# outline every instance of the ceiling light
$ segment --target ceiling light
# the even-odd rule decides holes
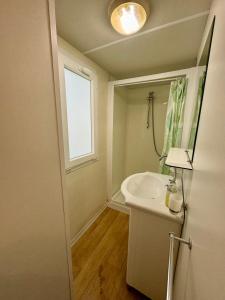
[[[110,9],[110,13],[111,23],[114,29],[119,33],[124,35],[128,35],[133,34],[140,30],[144,25],[148,17],[149,11],[149,9],[147,1],[143,0],[124,1],[120,0],[114,0],[111,5]]]

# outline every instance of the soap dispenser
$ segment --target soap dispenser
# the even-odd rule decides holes
[[[165,205],[169,208],[170,201],[171,195],[176,194],[177,194],[177,189],[176,182],[169,182],[171,183],[167,185],[166,197],[165,201]]]
[[[170,196],[169,205],[169,209],[173,212],[177,213],[181,211],[182,207],[182,201],[180,193],[176,192],[177,193],[171,193]]]

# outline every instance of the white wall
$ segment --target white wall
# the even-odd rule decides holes
[[[113,124],[113,155],[112,178],[112,194],[116,193],[120,188],[121,184],[125,177],[125,158],[126,140],[127,118],[127,87],[116,87],[114,91],[114,101]]]
[[[0,238],[0,299],[15,300],[41,300],[70,300],[69,274],[67,257],[62,182],[56,111],[55,85],[53,76],[52,53],[48,4],[47,0],[32,1],[28,0],[14,1],[1,1],[0,17],[1,59],[0,86],[0,138],[1,142],[0,151],[0,224],[1,231]]]
[[[107,198],[106,183],[106,125],[108,86],[109,75],[98,66],[61,38],[59,37],[58,41],[59,47],[59,54],[68,58],[69,58],[76,63],[89,69],[97,75],[97,125],[98,147],[98,160],[83,166],[83,167],[77,169],[66,175],[66,182],[68,197],[68,203],[70,218],[70,222],[71,240],[73,240],[78,233],[88,222],[106,203]]]
[[[225,117],[225,38],[225,0],[214,0],[212,6],[210,14],[210,19],[216,14],[216,20],[212,45],[201,116],[194,161],[194,169],[189,200],[189,210],[186,229],[185,227],[185,237],[191,237],[193,243],[193,247],[190,253],[185,246],[181,248],[177,272],[175,288],[175,300],[225,300],[225,294],[225,214]]]
[[[161,155],[164,141],[165,124],[167,107],[164,103],[168,101],[169,96],[170,84],[163,84],[154,85],[150,84],[144,86],[128,88],[128,96],[127,124],[126,139],[125,162],[125,171],[126,177],[134,173],[148,171],[155,172],[159,172],[159,159],[154,149],[152,127],[152,121],[151,109],[150,112],[150,125],[149,129],[146,128],[148,104],[147,99],[150,91],[154,91],[154,111],[155,135],[157,148]]]

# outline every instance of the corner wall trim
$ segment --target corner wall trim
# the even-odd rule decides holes
[[[130,214],[130,210],[129,207],[126,206],[115,202],[116,201],[110,200],[112,201],[109,201],[107,205],[108,207],[121,212],[129,215]]]
[[[81,229],[71,240],[70,244],[71,248],[76,244],[76,243],[84,234],[96,220],[102,213],[107,207],[107,204],[104,204],[104,206],[89,220]]]

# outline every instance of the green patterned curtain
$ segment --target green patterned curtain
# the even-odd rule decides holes
[[[164,143],[162,154],[163,156],[168,154],[170,147],[180,147],[181,143],[183,127],[183,118],[184,112],[185,102],[187,87],[187,83],[188,83],[186,78],[181,78],[171,82],[170,88],[169,101],[169,105],[166,118],[165,130]],[[164,160],[161,160],[160,165],[160,173],[165,174],[170,174],[170,168],[164,165]]]
[[[189,141],[188,145],[188,149],[193,149],[194,145],[197,128],[198,119],[199,117],[200,109],[203,93],[204,86],[206,75],[205,71],[204,74],[200,77],[199,81],[197,98],[194,110],[193,119],[192,121],[192,125],[190,133]]]

